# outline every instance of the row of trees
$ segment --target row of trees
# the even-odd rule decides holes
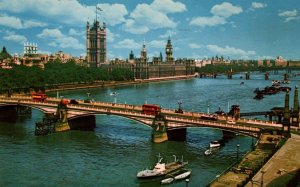
[[[45,64],[44,70],[36,66],[30,67],[25,66],[21,65],[13,65],[13,69],[0,69],[0,92],[4,93],[9,92],[28,92],[33,89],[34,90],[42,90],[56,87],[60,85],[67,84],[75,84],[82,83],[89,84],[93,83],[97,81],[128,81],[133,79],[133,73],[130,69],[124,68],[114,68],[110,70],[106,68],[93,68],[83,67],[76,65],[74,61],[62,64],[57,59],[56,61]]]
[[[274,60],[270,60],[270,66],[267,65],[267,60],[263,60],[263,64],[260,66],[258,65],[258,61],[256,60],[250,60],[246,62],[241,62],[234,60],[232,60],[230,64],[218,64],[220,63],[214,64],[208,64],[203,67],[198,68],[197,67],[195,71],[199,73],[212,73],[210,74],[217,73],[225,73],[230,71],[235,72],[242,72],[261,71],[268,71],[280,69],[284,68],[280,66],[275,66],[275,62]]]

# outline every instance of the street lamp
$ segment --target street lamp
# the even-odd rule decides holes
[[[210,107],[208,103],[207,108],[208,106],[207,111],[208,115],[210,112],[210,108],[208,107]]]
[[[186,184],[186,187],[188,187],[189,179],[187,179],[185,180]]]
[[[183,113],[183,111],[181,107],[182,103],[181,101],[178,101],[178,110],[175,110],[176,113]]]
[[[237,146],[237,163],[239,159],[239,149],[240,145],[238,143]]]

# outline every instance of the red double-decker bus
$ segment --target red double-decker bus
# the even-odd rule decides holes
[[[44,102],[45,101],[47,97],[46,94],[40,93],[32,93],[32,101]]]
[[[142,112],[143,114],[156,115],[161,111],[161,107],[156,105],[150,104],[145,104],[143,105],[142,106]]]

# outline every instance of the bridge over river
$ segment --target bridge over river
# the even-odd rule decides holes
[[[209,127],[236,133],[239,133],[255,137],[258,137],[262,130],[279,131],[283,130],[283,124],[276,123],[275,121],[271,121],[252,119],[242,118],[234,119],[230,116],[218,115],[217,120],[201,119],[201,116],[207,116],[208,114],[199,112],[185,111],[182,113],[176,113],[174,109],[161,108],[161,114],[155,115],[142,114],[142,106],[126,104],[112,103],[97,101],[91,101],[87,103],[80,99],[77,104],[67,104],[64,106],[61,105],[61,99],[55,98],[47,98],[47,100],[43,102],[32,101],[31,96],[16,96],[6,97],[2,96],[0,99],[0,107],[17,106],[24,106],[40,110],[47,114],[51,113],[59,119],[54,126],[54,132],[64,131],[72,129],[69,122],[75,119],[82,118],[89,116],[100,115],[115,115],[137,121],[152,128],[152,138],[154,142],[162,142],[174,137],[180,139],[185,139],[186,133],[186,128],[191,127]],[[80,125],[90,125],[87,122]]]

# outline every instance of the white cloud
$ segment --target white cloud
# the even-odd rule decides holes
[[[158,48],[164,48],[166,44],[166,41],[157,40],[153,40],[149,42],[149,47]]]
[[[157,11],[158,10],[153,9],[150,5],[144,4],[138,4],[136,8],[130,15],[130,17],[134,19],[135,21],[136,22],[141,24],[142,23],[146,25],[149,25],[149,27],[160,28],[165,28],[163,27],[169,28],[173,28],[177,25],[175,22],[168,18],[168,17],[165,13]]]
[[[207,45],[207,49],[214,53],[221,55],[227,55],[244,56],[251,56],[256,54],[256,52],[254,51],[247,51],[240,49],[228,46],[222,47],[215,45]]]
[[[176,32],[172,30],[167,30],[165,34],[158,36],[161,38],[166,38],[171,37],[176,35]]]
[[[130,13],[130,19],[126,20],[125,24],[124,25],[124,30],[131,33],[136,34],[142,34],[147,32],[151,29],[166,28],[174,28],[179,24],[170,18],[169,18],[167,14],[172,13],[177,13],[181,12],[186,11],[186,8],[184,4],[179,2],[175,2],[172,0],[163,0],[165,1],[154,0],[153,3],[149,4],[141,3],[143,4],[138,4],[134,10]]]
[[[70,28],[69,31],[69,35],[74,36],[81,36],[85,35],[85,31],[79,31],[72,28]]]
[[[164,1],[158,0],[154,0],[152,4],[151,5],[153,8],[158,10],[162,12],[169,13],[173,13],[182,12],[187,10],[184,4],[180,2],[175,2],[172,0],[162,0]]]
[[[192,18],[189,24],[191,25],[204,27],[207,26],[214,26],[226,24],[228,18],[233,15],[239,14],[244,11],[243,10],[240,6],[235,6],[230,3],[226,2],[221,3],[223,4],[218,4],[213,6],[210,12],[214,15],[210,17],[196,17]]]
[[[294,20],[299,20],[300,18],[300,16],[296,16],[298,17],[287,17],[285,20],[285,22],[288,22]]]
[[[284,11],[279,13],[278,15],[282,17],[293,17],[297,16],[297,12],[298,14],[297,10],[293,10],[289,11]]]
[[[112,46],[115,48],[119,48],[134,49],[138,49],[142,47],[142,45],[138,43],[131,39],[125,39]]]
[[[39,27],[43,27],[47,26],[47,24],[39,21],[33,20],[25,20],[23,23],[23,28]]]
[[[205,27],[206,26],[213,26],[226,24],[227,22],[225,18],[217,16],[213,16],[211,17],[200,17],[192,18],[191,23],[190,21],[190,25]]]
[[[106,36],[107,42],[113,42],[115,39],[115,37],[119,36],[113,33],[107,28],[106,31]]]
[[[48,24],[39,21],[33,20],[22,20],[16,17],[12,16],[4,15],[0,15],[0,25],[7,27],[13,28],[16,29],[24,29],[34,27],[43,27],[47,25]]]
[[[45,38],[49,37],[54,38],[62,38],[64,36],[59,29],[49,29],[47,28],[43,30],[42,33],[38,34],[37,36],[40,38]]]
[[[21,4],[19,0],[2,0],[0,3],[0,10],[10,11],[14,13],[23,13],[27,12],[34,13],[38,15],[56,20],[58,22],[67,24],[72,25],[85,24],[89,17],[91,19],[95,18],[95,6],[89,6],[82,4],[77,0],[61,0],[57,1],[51,0],[42,0],[44,1],[36,0],[26,0],[26,2],[22,2]],[[122,4],[99,4],[97,5],[103,9],[101,13],[105,18],[109,24],[113,25],[121,23],[125,21],[124,15],[127,15],[127,11],[126,7]]]
[[[256,9],[263,8],[267,7],[267,4],[260,3],[256,2],[252,2],[251,7],[252,9]]]
[[[102,15],[103,15],[106,20],[107,18],[108,24],[113,26],[117,24],[119,24],[125,22],[125,20],[124,15],[125,17],[128,13],[126,8],[125,5],[121,4],[109,4],[106,3],[102,4],[98,4],[97,6],[101,8],[102,10],[100,13],[100,20]]]
[[[21,20],[15,17],[11,16],[4,15],[0,15],[0,25],[8,27],[17,29],[21,29],[22,28],[22,24]]]
[[[223,4],[219,4],[212,7],[211,12],[213,14],[217,16],[221,16],[227,18],[231,16],[236,14],[240,14],[243,10],[240,6],[234,6],[230,3],[226,2],[221,3]]]
[[[146,33],[150,30],[149,27],[141,25],[136,25],[135,21],[132,19],[128,19],[123,26],[125,31],[126,31],[133,34],[142,34]]]
[[[14,42],[21,44],[24,44],[27,40],[27,38],[25,36],[16,34],[13,32],[6,32],[6,36],[3,37],[4,40]]]
[[[198,49],[203,47],[203,46],[195,43],[191,43],[190,42],[189,47],[193,49]]]
[[[37,37],[42,38],[49,41],[48,45],[51,46],[55,47],[68,48],[79,49],[83,49],[86,47],[75,38],[68,36],[64,35],[59,29],[51,29],[45,28],[41,33],[37,35]]]
[[[298,20],[300,19],[300,15],[299,17],[298,14],[297,10],[287,10],[289,11],[284,11],[279,13],[278,16],[283,17],[285,17],[285,22],[288,22],[294,20]]]

